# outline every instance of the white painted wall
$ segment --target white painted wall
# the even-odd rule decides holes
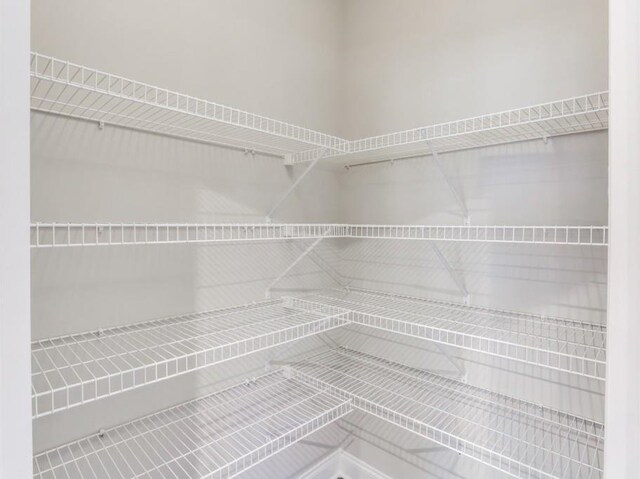
[[[509,109],[607,89],[607,0],[542,0],[531,2],[500,0],[469,1],[465,0],[346,0],[344,103],[342,133],[349,138],[368,136]]]
[[[28,244],[29,230],[29,133],[28,100],[29,68],[28,63],[30,2],[22,0],[0,0],[0,169],[0,275],[0,478],[16,478],[31,477],[31,452],[32,448],[30,400],[30,332],[29,265],[30,261]]]

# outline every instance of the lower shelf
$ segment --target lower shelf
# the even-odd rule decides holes
[[[162,319],[113,328],[98,332],[91,332],[32,342],[32,416],[36,418],[161,380],[323,332],[346,324],[343,314],[328,314],[319,306],[305,312],[292,308],[290,297],[230,308]]]
[[[470,457],[516,478],[537,479],[600,479],[603,475],[603,451],[604,431],[603,424],[467,385],[463,383],[360,353],[342,349],[336,349],[296,363],[293,367],[295,376],[311,385],[353,402],[353,406],[422,436],[466,456]]]
[[[369,327],[414,337],[507,359],[599,380],[605,380],[606,360],[606,325],[507,311],[364,290],[337,291],[292,300],[295,307],[304,310],[312,310],[322,305],[335,311],[349,311],[349,321]]]
[[[108,430],[102,435],[91,436],[42,453],[34,457],[34,478],[41,479],[166,478],[226,478],[233,477],[284,449],[326,425],[349,413],[351,409],[350,400],[338,398],[293,378],[288,378],[279,370],[249,382],[154,414]]]

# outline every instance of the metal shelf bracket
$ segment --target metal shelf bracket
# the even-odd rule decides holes
[[[465,367],[463,363],[454,357],[449,352],[446,347],[438,343],[434,343],[436,347],[439,351],[449,362],[457,370],[458,374],[457,379],[464,383],[468,383],[468,374]]]
[[[335,283],[341,288],[345,288],[345,283],[344,279],[341,274],[320,255],[319,255],[315,249],[310,251],[308,255],[310,260],[332,279],[334,283]],[[292,244],[302,252],[303,251],[301,247],[298,247],[298,243],[294,242]]]
[[[271,296],[271,292],[274,286],[282,280],[289,272],[319,244],[324,238],[323,235],[312,242],[291,264],[270,283],[267,287],[265,291],[265,298],[270,300]]]
[[[431,242],[431,246],[434,253],[438,259],[440,263],[447,271],[457,287],[465,305],[470,303],[470,294],[466,287],[463,279],[452,267],[448,261],[435,242]]]
[[[319,161],[327,156],[329,152],[329,149],[324,149],[320,150],[318,155],[304,171],[294,182],[282,196],[274,205],[266,215],[267,222],[271,222],[274,214],[284,202],[290,195],[298,186],[306,176],[315,166]]]
[[[435,163],[438,169],[445,181],[456,201],[457,202],[464,220],[464,225],[470,225],[470,214],[467,208],[461,193],[446,172],[441,162],[438,152],[434,148],[431,142],[426,142],[431,153]]]

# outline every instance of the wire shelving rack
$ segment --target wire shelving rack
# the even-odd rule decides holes
[[[326,352],[294,364],[292,368],[296,377],[312,385],[351,400],[354,408],[362,410],[517,478],[526,479],[602,479],[604,427],[600,423],[468,385],[460,382],[361,353],[340,348]]]
[[[466,242],[594,246],[606,246],[608,241],[608,226],[489,226],[413,225],[313,224],[272,224],[268,223],[208,224],[81,223],[36,223],[31,225],[31,248],[132,245],[137,244],[199,243],[266,241],[294,239],[340,238]]]
[[[381,330],[418,338],[528,364],[600,380],[605,380],[606,358],[606,325],[473,306],[457,303],[431,300],[406,296],[362,290],[341,291],[337,290],[321,294],[311,295],[303,299],[294,299],[293,304],[301,310],[312,310],[320,305],[334,308],[335,313],[346,311],[350,322]]]
[[[34,418],[47,415],[198,369],[321,333],[347,324],[344,313],[329,314],[321,308],[305,311],[291,307],[291,298],[284,298],[225,309],[167,318],[97,331],[32,342],[32,413]]]
[[[301,361],[285,372],[277,371],[236,387],[165,410],[34,456],[34,478],[171,477],[231,478],[351,411],[352,405],[515,477],[530,479],[601,479],[604,428],[601,424],[353,351],[339,349]],[[602,325],[361,290],[318,294],[303,299],[285,298],[210,312],[193,314],[32,342],[32,397],[34,419],[214,364],[353,323],[604,381],[606,328]],[[182,138],[286,158],[287,165],[319,160],[356,164],[385,161],[606,129],[608,125],[609,94],[600,92],[522,108],[351,141],[33,52],[31,56],[31,110]],[[35,223],[31,227],[31,248],[46,248],[152,244],[237,242],[337,238],[596,246],[607,246],[607,226],[499,226],[312,224]]]
[[[311,162],[320,154],[327,159],[338,159],[353,162],[374,159],[393,159],[473,148],[606,129],[608,125],[609,94],[605,91],[464,119],[354,140],[348,140],[194,97],[56,58],[31,52],[31,110],[115,125],[285,157],[288,164]]]
[[[197,399],[107,430],[101,433],[44,452],[33,457],[34,479],[173,478],[232,478],[352,411],[350,401],[321,391],[293,378],[286,378],[282,371],[278,370],[248,382],[202,398]]]
[[[608,129],[609,93],[604,91],[506,111],[489,114],[350,141],[347,152],[330,151],[326,158],[356,166],[361,163],[392,160],[496,145],[536,139],[546,139],[550,137]],[[291,163],[302,163],[312,161],[318,151],[311,150],[294,154]]]
[[[209,224],[181,223],[118,223],[36,223],[31,226],[31,247],[36,248],[131,245],[152,244],[266,241],[294,239],[311,239],[345,237],[348,229],[347,225],[333,224],[301,224],[231,223]]]
[[[249,149],[273,155],[282,156],[316,147],[347,152],[348,142],[340,138],[330,135],[172,91],[55,58],[31,52],[31,110],[38,111],[115,125],[194,140],[229,146],[242,149]]]

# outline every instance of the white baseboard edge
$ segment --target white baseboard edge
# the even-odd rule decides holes
[[[346,479],[392,479],[391,477],[374,468],[368,464],[342,449],[338,449],[314,465],[299,477],[299,479],[335,479],[339,478]]]

